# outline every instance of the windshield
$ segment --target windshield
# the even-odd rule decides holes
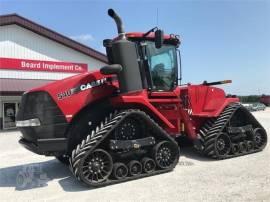
[[[175,85],[176,80],[177,76],[177,57],[176,50],[175,46],[171,45],[168,45],[164,44],[161,48],[157,49],[155,46],[154,42],[147,42],[147,53],[148,61],[152,79],[153,86],[153,90],[159,90],[164,91],[171,90]]]

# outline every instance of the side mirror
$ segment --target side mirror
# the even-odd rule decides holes
[[[121,72],[122,70],[122,66],[119,64],[111,64],[113,65],[109,65],[105,66],[100,69],[100,73],[104,74],[105,75],[113,74],[117,74]]]
[[[160,47],[161,49],[164,39],[164,34],[163,30],[157,29],[155,32],[155,47],[159,49]]]

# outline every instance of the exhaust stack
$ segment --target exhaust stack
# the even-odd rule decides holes
[[[118,81],[119,83],[119,87],[120,93],[125,93],[133,91],[141,90],[143,89],[141,79],[140,67],[138,61],[138,54],[137,49],[135,43],[126,39],[126,35],[123,26],[122,20],[118,15],[113,9],[108,9],[108,15],[113,18],[117,26],[118,32],[118,36],[115,40],[105,41],[106,49],[109,60],[111,65],[106,68],[102,70],[104,74],[108,73],[112,73],[117,74]]]
[[[112,9],[108,9],[108,15],[112,18],[113,18],[117,26],[118,34],[118,36],[122,39],[126,38],[125,37],[125,33],[122,21],[121,19],[116,12]]]

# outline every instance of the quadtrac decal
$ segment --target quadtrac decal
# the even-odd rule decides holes
[[[58,93],[57,96],[58,100],[62,100],[63,99],[71,96],[71,95],[79,93],[79,92],[87,90],[92,88],[95,87],[103,85],[107,80],[110,80],[106,78],[101,78],[103,79],[93,81],[88,83],[82,84],[74,88],[67,90],[63,92]]]

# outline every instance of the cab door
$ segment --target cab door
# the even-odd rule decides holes
[[[180,126],[181,118],[179,113],[180,105],[180,100],[179,96],[175,92],[175,88],[177,88],[177,61],[176,50],[174,46],[165,44],[161,48],[157,49],[153,43],[148,43],[147,48],[147,54],[149,70],[151,78],[149,80],[151,81],[150,86],[148,97],[151,104],[165,117],[174,125],[174,129],[168,128],[169,132],[177,135],[180,131]]]

